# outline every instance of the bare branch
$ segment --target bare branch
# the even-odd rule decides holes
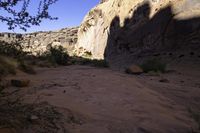
[[[49,7],[58,1],[59,0],[40,0],[38,6],[38,10],[36,15],[31,15],[28,10],[29,4],[30,4],[30,0],[0,0],[0,11],[3,11],[10,15],[8,16],[0,15],[0,21],[7,24],[8,25],[8,29],[11,30],[16,29],[14,28],[18,27],[23,30],[26,31],[26,29],[30,27],[32,25],[38,25],[45,19],[54,20],[58,19],[56,17],[52,17],[49,13],[48,11]],[[15,7],[20,5],[22,7],[20,11],[17,11]]]

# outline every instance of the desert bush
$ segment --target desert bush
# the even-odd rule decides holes
[[[70,61],[71,61],[72,64],[84,65],[88,65],[96,67],[109,67],[109,65],[107,61],[105,60],[90,59],[86,58],[78,57],[72,57]]]
[[[16,61],[13,59],[7,57],[1,56],[0,57],[0,75],[2,76],[3,75],[12,74],[16,74]]]
[[[152,60],[148,60],[144,62],[144,63],[140,65],[141,67],[144,71],[144,72],[148,72],[152,71],[157,72],[163,72],[161,73],[166,72],[166,65],[167,67],[166,63],[164,63],[157,59],[150,59]]]
[[[200,129],[200,112],[198,111],[194,111],[193,109],[189,108],[188,109],[189,114],[190,113],[192,118],[196,121],[199,127],[199,131]]]
[[[26,73],[31,74],[36,74],[36,72],[32,66],[27,64],[26,64],[24,60],[19,60],[19,62],[18,66],[19,70],[20,70]]]
[[[34,74],[35,72],[33,68],[24,63],[24,59],[25,60],[30,57],[29,56],[27,52],[24,52],[22,46],[18,43],[16,42],[11,44],[1,41],[0,44],[0,56],[1,54],[0,63],[0,74],[4,74],[2,75],[9,74],[13,74],[17,73],[15,71],[18,63],[18,68],[23,71],[30,74]]]
[[[11,44],[7,43],[3,41],[1,41],[0,44],[0,55],[1,55],[17,58],[21,58],[25,56],[26,55],[28,54],[22,50],[24,49],[22,47],[19,43],[16,42],[14,42]]]
[[[40,59],[44,60],[48,60],[50,62],[54,65],[58,64],[59,65],[67,65],[68,63],[69,56],[65,50],[62,46],[59,46],[55,47],[49,46],[49,51],[48,49],[45,53],[40,56]]]
[[[91,60],[92,65],[96,67],[109,67],[108,62],[105,60],[100,60],[94,59],[96,60]]]
[[[17,59],[11,58],[4,56],[0,56],[0,76],[4,76],[10,74],[16,74],[16,69],[18,69],[26,73],[31,74],[36,74],[36,73],[33,67],[32,66],[27,64],[24,59]]]
[[[87,58],[91,58],[92,57],[92,53],[88,51],[86,51],[83,55],[83,57]]]
[[[55,107],[52,106],[47,103],[40,103],[26,104],[19,98],[14,98],[16,99],[11,98],[9,99],[6,93],[5,97],[3,94],[0,98],[1,99],[0,104],[1,108],[0,109],[0,124],[1,128],[7,128],[11,129],[15,132],[21,133],[25,129],[29,130],[31,129],[38,133],[48,133],[46,132],[55,133],[60,131],[65,132],[66,132],[66,130],[63,125],[62,118],[62,114],[57,111]]]
[[[54,106],[52,106],[45,102],[42,103],[37,100],[32,103],[24,103],[22,95],[18,95],[21,93],[17,93],[21,90],[17,89],[12,91],[6,91],[7,88],[5,86],[1,79],[0,80],[0,127],[3,128],[7,128],[12,129],[13,132],[19,132],[19,133],[23,132],[23,129],[30,129],[35,128],[34,131],[38,133],[44,133],[48,132],[55,133],[59,131],[63,131],[64,132],[66,131],[62,124],[64,123],[62,121],[61,123],[62,114],[58,112]]]

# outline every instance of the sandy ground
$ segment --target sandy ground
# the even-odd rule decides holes
[[[54,68],[37,68],[37,75],[29,75],[22,73],[18,74],[15,78],[20,79],[30,79],[31,83],[29,87],[21,88],[25,95],[25,99],[33,99],[39,96],[41,101],[46,101],[55,106],[67,117],[66,111],[72,112],[78,122],[65,124],[67,130],[71,133],[191,133],[199,128],[196,123],[191,117],[188,111],[189,106],[197,109],[200,105],[200,72],[198,67],[192,74],[182,70],[180,72],[175,70],[159,76],[155,75],[145,74],[136,76],[134,75],[128,75],[124,73],[108,69],[85,66],[77,66],[69,66]],[[159,80],[164,78],[168,80],[168,82],[159,82]]]

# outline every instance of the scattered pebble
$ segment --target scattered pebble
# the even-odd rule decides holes
[[[38,120],[40,118],[38,116],[34,115],[33,114],[30,118],[31,121],[34,122]]]
[[[167,79],[162,79],[158,81],[164,83],[169,83],[169,80]]]
[[[190,52],[190,55],[194,55],[194,52]]]
[[[186,55],[181,54],[183,55],[179,55],[179,58],[181,58],[185,56]]]

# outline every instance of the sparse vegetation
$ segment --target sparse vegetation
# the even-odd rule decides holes
[[[1,128],[6,128],[13,129],[13,131],[17,132],[21,132],[25,129],[33,129],[38,133],[50,132],[53,133],[60,131],[65,132],[65,130],[63,126],[61,121],[62,115],[58,112],[56,111],[55,107],[52,106],[47,103],[41,103],[25,104],[20,100],[22,99],[17,98],[14,100],[8,99],[7,95],[3,96],[1,96],[0,107],[0,124]]]
[[[13,42],[12,44],[7,43],[3,41],[0,41],[0,46],[1,44],[0,49],[0,55],[2,55],[15,58],[20,58],[25,57],[28,53],[23,51],[23,50],[22,46],[18,43],[17,42]]]
[[[96,60],[91,60],[91,64],[96,67],[109,67],[109,65],[107,61],[105,60],[100,60],[94,59]]]
[[[44,67],[48,67],[54,65],[52,66],[61,65],[69,65],[73,64],[82,65],[88,65],[96,67],[107,67],[109,66],[107,62],[104,60],[91,59],[88,57],[91,57],[91,52],[85,53],[87,54],[83,57],[72,56],[71,58],[62,46],[51,47],[53,46],[49,45],[49,50],[47,51],[39,57],[40,61],[40,64],[38,64],[39,66]]]
[[[167,67],[166,63],[163,62],[157,59],[150,59],[152,60],[148,60],[144,62],[144,63],[140,65],[141,67],[144,71],[144,72],[148,73],[146,72],[152,72],[150,71],[157,72],[162,72],[162,73],[166,72],[166,65]]]
[[[18,68],[22,71],[29,74],[36,74],[36,72],[33,67],[25,63],[24,60],[20,60],[19,63]]]
[[[52,47],[50,44],[49,49],[49,50],[45,52],[45,53],[40,56],[40,59],[49,61],[52,65],[68,65],[69,56],[65,50],[62,46],[60,46]]]
[[[92,53],[88,51],[86,51],[83,55],[83,57],[87,58],[91,58],[92,57]]]
[[[105,60],[90,59],[86,58],[79,57],[73,56],[75,57],[71,57],[71,63],[73,64],[84,65],[88,65],[96,67],[109,67],[109,65],[107,61]]]
[[[16,61],[15,60],[10,58],[9,60],[9,58],[4,56],[0,56],[0,75],[2,76],[3,75],[12,74],[16,74]]]
[[[188,108],[189,113],[190,113],[192,118],[196,121],[199,127],[199,131],[200,129],[200,112],[199,111],[195,111],[190,108]]]
[[[4,83],[3,82],[2,76],[9,74],[16,74],[16,70],[17,68],[24,72],[31,74],[35,74],[34,68],[26,63],[26,61],[29,57],[28,58],[27,54],[22,51],[21,47],[18,47],[14,44],[7,45],[5,44],[6,45],[1,45],[0,50],[0,105],[0,127],[3,128],[8,128],[15,132],[22,132],[23,129],[35,128],[35,131],[39,133],[42,132],[56,132],[60,130],[65,130],[62,126],[62,124],[59,119],[61,119],[61,114],[56,111],[55,107],[53,107],[45,103],[46,104],[39,103],[27,104],[23,103],[22,99],[18,95],[17,91],[14,91],[10,93],[5,91],[6,87]],[[15,86],[17,86],[21,87],[26,85],[30,81],[24,81],[19,84],[19,80],[11,80],[11,84],[15,84]],[[56,52],[58,51],[55,51],[51,50],[54,56],[58,56],[56,59],[60,56]]]
[[[33,68],[33,67],[25,63],[25,60],[29,60],[29,56],[28,53],[23,51],[23,49],[19,43],[13,43],[11,44],[3,42],[0,42],[1,43],[0,52],[0,74],[3,75],[12,74],[16,74],[16,70],[17,68],[24,72],[28,73],[29,74],[34,74],[36,73]]]

